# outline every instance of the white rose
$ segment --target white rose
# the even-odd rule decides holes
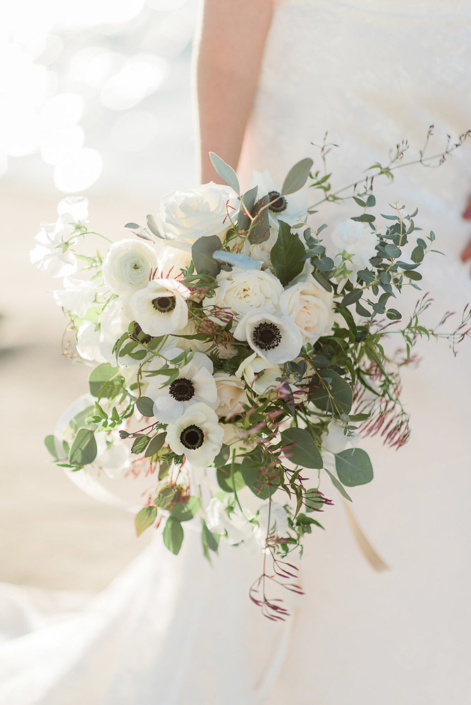
[[[342,261],[342,254],[347,261],[345,263],[350,272],[349,279],[353,284],[356,280],[357,272],[366,268],[370,268],[369,260],[376,255],[376,246],[378,243],[378,238],[374,231],[367,224],[351,220],[347,220],[339,224],[333,231],[330,238],[330,243],[327,241],[326,245],[327,253],[334,257],[335,262],[338,266]]]
[[[214,374],[214,379],[216,384],[219,403],[215,410],[219,416],[229,417],[240,413],[248,402],[244,384],[241,379],[233,375],[221,371]]]
[[[214,410],[206,404],[199,402],[189,408],[176,422],[168,424],[166,439],[169,446],[177,455],[185,455],[190,464],[196,469],[203,469],[209,466],[221,449],[223,440],[223,429],[218,423],[218,417]]]
[[[64,282],[64,290],[54,290],[53,295],[54,299],[58,305],[71,311],[80,317],[84,317],[89,307],[94,301],[97,290],[97,286],[95,282],[91,281],[79,280],[65,277]]]
[[[299,354],[303,341],[301,332],[294,321],[288,316],[276,316],[270,313],[262,311],[263,312],[250,312],[241,319],[234,332],[234,336],[237,340],[246,341],[253,350],[266,361],[276,364],[281,364],[295,359]]]
[[[190,264],[192,259],[191,254],[191,250],[182,250],[171,247],[163,246],[159,253],[159,274],[165,278],[173,278],[181,277],[181,269],[187,269]]]
[[[230,308],[238,317],[242,317],[246,314],[262,308],[269,312],[276,312],[283,290],[281,282],[269,271],[243,269],[235,266],[230,272],[224,271],[220,272],[217,277],[218,286],[214,297],[205,299],[203,303],[204,308],[210,313],[213,306],[224,309]]]
[[[280,311],[285,316],[290,316],[301,332],[304,342],[315,343],[320,337],[330,333],[333,323],[333,292],[329,293],[312,278],[308,281],[298,283],[285,290],[280,299]]]
[[[151,273],[157,266],[157,254],[153,247],[142,241],[129,238],[117,242],[112,245],[105,256],[103,264],[103,275],[105,284],[114,294],[121,295],[130,294],[147,286]]]
[[[244,377],[247,384],[256,394],[262,396],[278,388],[281,384],[280,380],[282,373],[281,368],[276,364],[267,361],[260,357],[255,352],[242,362],[236,372],[236,377]]]
[[[272,267],[270,254],[272,249],[276,242],[278,235],[278,231],[272,227],[268,239],[258,244],[252,244],[245,238],[241,252],[247,255],[269,267]]]
[[[170,279],[157,279],[148,283],[147,287],[136,292],[130,299],[129,308],[132,319],[138,323],[144,333],[153,336],[169,335],[186,326],[188,319],[188,307],[185,299],[190,295],[189,290],[177,281]]]
[[[216,235],[223,237],[231,224],[228,214],[236,213],[237,201],[234,193],[229,187],[216,184],[211,182],[198,187],[188,192],[177,191],[167,195],[162,201],[160,214],[166,233],[173,238],[175,246],[185,249],[190,250],[193,243],[201,237]],[[173,242],[166,242],[171,246]]]

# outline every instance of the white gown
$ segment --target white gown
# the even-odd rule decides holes
[[[471,631],[470,589],[471,479],[469,432],[471,404],[471,345],[464,344],[456,360],[445,344],[431,343],[420,350],[426,356],[419,368],[404,370],[404,402],[412,414],[412,439],[398,452],[383,448],[377,439],[363,441],[374,462],[375,482],[353,491],[355,511],[361,525],[391,570],[375,574],[358,549],[342,506],[331,485],[322,488],[336,502],[321,517],[327,530],[308,537],[300,576],[307,595],[289,603],[294,618],[279,626],[264,620],[247,598],[247,588],[259,570],[259,558],[225,545],[212,569],[203,561],[197,535],[188,531],[182,554],[176,560],[157,539],[105,592],[85,604],[76,603],[47,620],[34,610],[34,591],[3,587],[0,616],[4,640],[0,645],[0,705],[253,705],[257,703],[305,705],[435,705],[471,703],[470,653]],[[471,127],[471,3],[467,0],[288,0],[277,5],[267,44],[251,129],[243,157],[244,168],[268,168],[278,183],[296,160],[310,154],[321,164],[310,142],[320,143],[326,130],[338,147],[329,161],[340,187],[353,180],[375,161],[386,161],[389,149],[405,138],[420,149],[428,126],[435,123],[434,149],[439,152],[449,132],[454,136]],[[458,258],[471,233],[471,227],[461,220],[461,212],[471,191],[471,150],[465,146],[437,171],[419,166],[400,171],[392,187],[378,181],[376,193],[383,213],[389,201],[403,201],[411,211],[419,206],[418,225],[436,230],[438,246],[448,257],[429,257],[423,289],[431,292],[436,302],[436,319],[446,310],[460,310],[471,298],[469,270]],[[313,221],[334,223],[355,214],[346,206],[327,205]]]

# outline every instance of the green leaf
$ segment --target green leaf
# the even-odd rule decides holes
[[[282,432],[281,436],[284,444],[293,444],[284,451],[284,455],[295,464],[305,468],[320,469],[323,467],[323,460],[318,448],[313,438],[307,429],[295,428],[291,428]]]
[[[240,464],[229,464],[218,468],[217,471],[217,481],[222,490],[229,493],[237,492],[247,485],[241,472],[241,468]]]
[[[223,159],[213,152],[209,152],[210,159],[216,171],[221,178],[238,194],[240,193],[240,187],[238,179],[236,174],[233,168],[226,163]]]
[[[335,455],[336,468],[339,479],[343,485],[351,487],[368,483],[373,479],[373,468],[369,456],[363,449],[357,448],[347,449]]]
[[[195,517],[201,507],[201,501],[200,497],[196,496],[192,496],[184,503],[178,503],[173,506],[171,512],[171,516],[181,522],[190,520]]]
[[[137,399],[136,404],[139,411],[143,416],[149,418],[154,416],[153,408],[154,404],[152,399],[144,396]]]
[[[154,501],[155,505],[163,509],[168,509],[173,502],[178,501],[180,494],[179,490],[175,487],[170,487],[168,486],[161,489]]]
[[[132,454],[139,454],[143,452],[147,447],[149,443],[150,439],[148,435],[140,434],[142,435],[137,435],[133,443],[131,450]]]
[[[299,190],[304,186],[306,182],[313,164],[313,160],[309,158],[305,158],[294,165],[289,172],[284,181],[281,192],[282,195],[287,195],[295,192]]]
[[[265,196],[256,203],[251,215],[257,219],[250,232],[249,241],[252,244],[259,244],[267,240],[270,236],[270,228],[268,210],[266,207],[268,203],[268,196]]]
[[[163,538],[164,544],[173,554],[177,555],[181,548],[184,536],[183,528],[180,521],[171,516],[169,516],[166,522],[163,532]]]
[[[236,266],[245,269],[261,269],[262,263],[247,255],[238,253],[228,252],[222,250],[218,250],[213,253],[213,257],[215,260],[224,262],[232,266]]]
[[[348,306],[352,304],[357,302],[362,296],[364,292],[360,289],[354,289],[345,295],[341,302],[341,306]]]
[[[246,484],[255,495],[261,499],[266,500],[276,491],[277,486],[269,486],[263,483],[263,479],[260,475],[261,459],[260,453],[255,454],[257,455],[244,457],[241,468],[241,473]]]
[[[192,246],[192,259],[197,273],[207,272],[211,277],[216,277],[220,270],[220,266],[212,257],[213,253],[221,248],[221,240],[217,235],[200,237]]]
[[[386,316],[391,320],[399,320],[402,318],[402,314],[398,311],[395,309],[391,308],[386,312]]]
[[[370,214],[363,214],[363,215],[351,218],[353,221],[360,222],[370,223],[375,221],[375,216],[374,216]]]
[[[97,455],[97,445],[93,430],[80,427],[70,450],[69,459],[70,464],[84,466],[93,462]]]
[[[203,548],[207,547],[210,550],[217,553],[220,537],[219,535],[215,535],[211,532],[207,526],[205,521],[202,522],[202,536]]]
[[[319,371],[319,375],[323,381],[319,381],[319,386],[312,387],[310,397],[316,407],[329,412],[339,414],[342,412],[349,414],[353,400],[351,387],[340,375],[332,370],[327,370]]]
[[[244,211],[247,210],[252,216],[252,211],[256,200],[258,189],[257,185],[243,195],[240,200],[240,208],[238,216],[238,226],[240,230],[247,231],[250,225],[250,219]]]
[[[422,275],[418,272],[415,271],[405,270],[404,275],[413,280],[418,281],[422,279]]]
[[[56,440],[54,435],[49,435],[45,437],[44,442],[46,448],[50,454],[55,460],[59,460],[59,458],[56,447]]]
[[[352,500],[346,491],[343,486],[336,477],[325,468],[324,469],[325,471],[329,476],[334,486],[344,498],[351,502]]]
[[[395,245],[391,244],[385,244],[384,249],[388,255],[388,256],[392,258],[396,258],[400,256],[401,252],[400,248]]]
[[[147,528],[153,524],[157,516],[157,509],[154,505],[142,508],[135,517],[135,526],[137,537],[139,537]]]
[[[303,257],[305,253],[305,248],[297,234],[292,234],[288,225],[284,221],[279,222],[280,227],[277,240],[271,251],[271,260],[277,276],[281,283],[285,286],[289,284],[294,278],[300,274],[304,266]]]
[[[113,398],[124,388],[124,378],[120,373],[119,368],[113,366],[108,363],[104,363],[97,366],[92,372],[89,378],[89,384],[90,392],[94,397],[101,398]]]
[[[230,449],[228,445],[223,444],[218,454],[214,459],[213,464],[215,467],[219,467],[225,465],[229,458],[230,454]]]
[[[412,259],[414,263],[421,263],[424,258],[424,251],[421,246],[416,246],[413,250],[411,255],[411,259]]]
[[[151,457],[157,453],[162,447],[165,441],[166,435],[165,433],[161,433],[154,437],[153,437],[148,446],[144,457]]]

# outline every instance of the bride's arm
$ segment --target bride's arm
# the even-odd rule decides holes
[[[198,101],[200,174],[202,183],[220,180],[213,168],[208,155],[210,151],[215,152],[236,169],[238,163],[245,131],[256,91],[265,40],[270,25],[274,0],[204,0],[196,59],[196,84]]]

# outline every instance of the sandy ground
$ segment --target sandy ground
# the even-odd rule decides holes
[[[51,432],[59,416],[76,397],[87,391],[88,370],[61,356],[60,344],[65,321],[49,291],[60,286],[60,282],[30,266],[29,253],[40,221],[55,220],[58,193],[42,195],[26,193],[3,184],[0,205],[1,218],[0,281],[0,480],[0,581],[49,587],[98,590],[103,587],[145,547],[148,537],[135,538],[132,516],[101,504],[85,495],[71,483],[61,470],[50,464],[43,442],[44,436]],[[147,212],[145,204],[125,199],[113,199],[93,196],[93,227],[98,231],[121,234],[123,224]]]

